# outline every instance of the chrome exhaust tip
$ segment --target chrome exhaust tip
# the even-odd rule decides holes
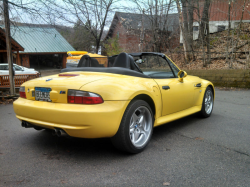
[[[55,136],[61,137],[62,136],[68,136],[66,132],[64,130],[60,129],[55,129],[52,131],[52,135]]]
[[[54,129],[52,132],[53,137],[54,136],[57,136],[57,133],[58,129]]]
[[[25,128],[33,128],[33,126],[28,123],[29,122],[23,121],[22,120],[21,126]]]

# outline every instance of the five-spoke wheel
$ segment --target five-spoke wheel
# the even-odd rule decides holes
[[[130,120],[130,139],[132,143],[135,147],[142,147],[147,141],[151,134],[152,128],[152,117],[151,113],[148,108],[144,106],[139,106],[134,112]]]
[[[152,111],[148,103],[142,100],[135,100],[130,103],[125,112],[121,123],[118,131],[115,136],[111,138],[112,142],[116,148],[117,148],[124,151],[132,153],[138,153],[145,149],[145,148],[148,144],[152,135],[154,119]]]
[[[208,117],[212,114],[213,106],[214,99],[213,98],[213,93],[211,87],[207,87],[204,95],[203,101],[202,108],[200,113],[202,117]]]

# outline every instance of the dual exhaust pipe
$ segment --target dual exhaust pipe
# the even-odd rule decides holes
[[[34,126],[33,126],[27,122],[26,121],[22,121],[21,126],[25,128],[34,128]]]
[[[53,136],[57,136],[59,137],[64,136],[68,136],[68,135],[64,130],[60,129],[53,129],[52,134]],[[21,126],[25,128],[33,128],[37,130],[41,130],[42,128],[36,126],[29,123],[25,121],[22,121]]]
[[[54,129],[52,133],[53,136],[58,136],[59,137],[64,136],[68,136],[66,132],[64,130],[60,129]]]

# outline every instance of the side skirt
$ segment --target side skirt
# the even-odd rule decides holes
[[[179,119],[184,117],[195,113],[201,111],[201,109],[202,105],[198,105],[200,106],[195,106],[191,108],[175,113],[160,117],[156,120],[155,121],[154,127],[165,124],[166,123]]]

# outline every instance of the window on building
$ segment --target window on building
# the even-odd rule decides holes
[[[198,31],[199,29],[199,27],[197,26],[193,26],[193,31]]]
[[[224,31],[226,27],[223,25],[219,25],[217,26],[218,28],[218,32]]]
[[[119,38],[119,32],[117,32],[117,38]]]

